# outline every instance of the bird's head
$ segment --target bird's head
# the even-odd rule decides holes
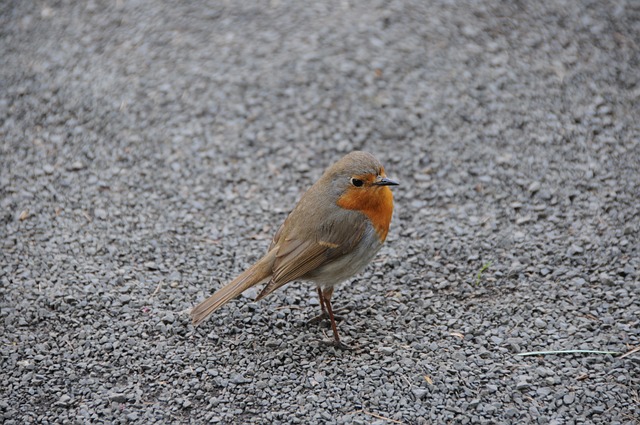
[[[356,151],[347,155],[337,162],[324,175],[330,179],[333,191],[336,195],[336,205],[342,208],[361,212],[368,217],[381,240],[386,238],[393,210],[393,196],[389,186],[399,185],[397,182],[388,178],[382,165],[374,156],[366,152]]]

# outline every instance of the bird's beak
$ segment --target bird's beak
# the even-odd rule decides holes
[[[383,186],[399,185],[399,183],[386,177],[378,177],[374,183],[374,185]]]

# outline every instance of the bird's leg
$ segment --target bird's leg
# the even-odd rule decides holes
[[[331,299],[333,291],[333,286],[322,291],[320,299],[324,301],[324,305],[326,309],[326,312],[330,320],[333,333],[334,337],[333,345],[337,348],[344,349],[352,349],[349,346],[341,342],[338,332],[331,304]]]
[[[310,325],[319,323],[325,319],[330,318],[329,314],[328,314],[326,306],[326,302],[324,298],[322,289],[319,287],[317,287],[317,291],[319,299],[321,310],[321,314],[314,317],[306,323]],[[341,321],[344,317],[338,316],[343,313],[348,313],[350,309],[348,308],[343,308],[335,311],[336,315],[334,315],[335,320]],[[334,291],[331,289],[331,293]]]
[[[314,317],[308,321],[308,324],[315,324],[320,322],[326,318],[328,318],[328,315],[324,299],[321,288],[318,285],[317,290],[318,296],[321,309],[321,314],[317,316]]]
[[[321,312],[322,310],[321,316],[326,317],[327,317],[327,311],[322,291],[320,287],[318,285],[317,290],[317,291],[319,298],[320,305],[321,307]]]

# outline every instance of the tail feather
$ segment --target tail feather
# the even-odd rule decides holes
[[[275,250],[272,250],[255,264],[237,277],[232,281],[217,291],[215,293],[192,309],[191,313],[192,323],[197,325],[209,317],[213,312],[239,295],[247,289],[267,279],[272,273],[273,264],[275,260]]]

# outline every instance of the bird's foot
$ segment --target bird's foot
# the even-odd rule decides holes
[[[333,346],[334,348],[346,351],[353,351],[355,348],[346,344],[339,340],[321,340],[321,345],[326,345]]]
[[[309,325],[314,325],[319,323],[329,318],[328,314],[325,312],[322,313],[312,318],[306,322],[308,326]]]

